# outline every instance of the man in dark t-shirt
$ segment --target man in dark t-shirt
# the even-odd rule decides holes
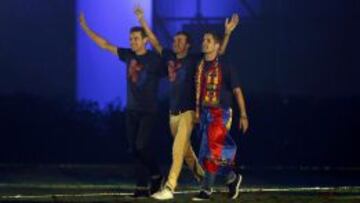
[[[189,167],[198,181],[202,180],[204,176],[204,172],[191,146],[190,137],[194,126],[195,106],[195,83],[194,79],[197,65],[202,57],[202,54],[189,54],[189,50],[191,46],[191,42],[189,34],[183,31],[176,33],[173,39],[173,50],[163,48],[143,17],[143,11],[140,7],[136,7],[135,13],[141,25],[145,30],[150,42],[163,59],[167,65],[168,77],[170,84],[170,110],[169,112],[171,133],[174,139],[172,153],[172,163],[164,189],[152,195],[153,199],[164,200],[172,199],[174,191],[177,185],[177,182],[184,160]],[[225,39],[221,49],[222,54],[225,51],[230,35],[237,25],[239,20],[238,16],[234,14],[229,22],[228,18],[225,23]]]
[[[204,34],[202,46],[204,57],[198,65],[196,76],[196,110],[195,117],[200,120],[200,128],[201,140],[199,156],[199,160],[205,171],[205,177],[202,183],[202,187],[200,193],[192,198],[195,201],[209,200],[212,192],[212,188],[215,181],[215,176],[221,174],[227,176],[228,196],[231,199],[236,199],[239,194],[239,189],[242,178],[241,174],[236,174],[233,169],[234,162],[236,151],[236,144],[231,137],[229,133],[232,120],[232,113],[231,102],[234,95],[240,111],[240,115],[239,127],[245,133],[248,127],[248,121],[244,97],[240,85],[238,77],[237,70],[232,67],[230,63],[227,63],[223,56],[219,56],[218,51],[220,47],[221,41],[220,37],[216,34],[212,32],[208,32]]]
[[[127,107],[126,107],[128,111],[141,111],[151,113],[157,112],[157,92],[159,80],[161,76],[162,64],[161,58],[156,54],[154,52],[148,51],[146,53],[138,55],[130,49],[122,48],[117,48],[117,53],[120,60],[126,63],[127,69]]]
[[[162,184],[162,177],[156,160],[156,156],[151,155],[150,142],[155,122],[157,118],[157,93],[159,80],[162,72],[162,61],[159,55],[146,49],[146,44],[148,40],[142,27],[133,27],[130,31],[130,41],[131,49],[119,48],[111,44],[91,30],[88,26],[86,22],[83,14],[81,14],[80,19],[81,26],[88,36],[100,47],[118,56],[120,60],[126,63],[127,81],[127,97],[126,132],[130,148],[135,158],[136,175],[137,179],[136,188],[134,193],[134,197],[141,197],[148,196],[159,190]],[[151,177],[150,191],[148,185],[149,178],[146,173],[149,172]]]

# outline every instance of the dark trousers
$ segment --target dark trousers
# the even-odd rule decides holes
[[[147,187],[149,180],[149,176],[156,176],[160,175],[160,170],[156,158],[153,154],[152,149],[150,142],[152,140],[153,130],[157,117],[155,113],[151,113],[139,111],[127,111],[126,124],[127,132],[127,136],[129,144],[130,149],[134,157],[135,166],[137,183],[136,182],[137,187]]]

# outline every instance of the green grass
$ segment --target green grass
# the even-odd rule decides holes
[[[132,193],[134,187],[134,172],[131,166],[123,165],[4,165],[0,165],[0,202],[73,202],[160,202],[151,199],[135,200],[125,196]],[[225,188],[217,187],[217,191],[213,196],[211,202],[230,202],[253,203],[360,203],[360,187],[354,187],[360,181],[359,171],[323,171],[319,172],[305,171],[258,171],[245,171],[243,186],[239,198],[234,201],[229,201],[226,197],[226,193],[224,192]],[[198,185],[194,180],[189,170],[185,169],[182,173],[177,190],[181,193],[175,193],[175,199],[167,202],[191,202],[191,198],[197,191]],[[309,185],[333,186],[336,185],[353,185],[353,187],[303,188]]]

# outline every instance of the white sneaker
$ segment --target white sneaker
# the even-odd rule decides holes
[[[172,192],[169,188],[165,187],[164,189],[159,191],[159,192],[154,193],[151,197],[158,200],[166,200],[173,199],[174,197],[173,193]]]

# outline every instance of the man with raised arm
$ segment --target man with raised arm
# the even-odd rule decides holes
[[[241,174],[236,174],[233,169],[236,150],[236,145],[229,133],[231,125],[233,111],[232,110],[232,100],[234,96],[240,111],[240,116],[239,127],[245,133],[248,128],[248,121],[244,98],[239,81],[237,71],[233,66],[224,59],[224,56],[219,56],[219,52],[221,43],[221,39],[216,33],[210,32],[206,32],[203,37],[202,49],[204,56],[197,68],[196,81],[196,110],[195,117],[200,120],[200,128],[201,142],[200,146],[199,159],[205,171],[205,177],[203,180],[200,193],[193,198],[194,201],[201,201],[210,199],[216,175],[223,175],[227,176],[228,196],[231,199],[236,199],[239,193],[239,189],[242,178]]]
[[[191,42],[190,35],[183,31],[177,32],[173,38],[173,45],[172,50],[164,49],[144,19],[144,14],[141,8],[137,6],[135,13],[141,25],[145,30],[150,42],[158,53],[160,54],[168,66],[168,77],[170,81],[170,127],[173,138],[174,138],[172,152],[172,163],[165,187],[160,191],[152,195],[153,199],[164,200],[173,199],[173,193],[174,193],[184,160],[192,171],[195,177],[199,182],[204,178],[204,172],[191,146],[190,137],[194,126],[195,108],[195,83],[194,79],[197,65],[201,58],[201,55],[188,54],[191,46]],[[230,21],[226,18],[225,27],[225,40],[222,46],[221,52],[224,52],[230,36],[237,25],[239,21],[239,16],[234,14]]]
[[[142,27],[132,27],[130,31],[130,43],[131,49],[127,48],[120,48],[113,45],[90,29],[86,22],[84,15],[80,14],[80,23],[82,28],[89,37],[92,40],[100,47],[118,56],[120,60],[126,63],[127,95],[126,120],[126,132],[130,148],[135,158],[136,178],[137,178],[136,187],[134,193],[134,197],[146,197],[158,191],[161,187],[163,178],[157,163],[156,158],[151,152],[150,140],[153,138],[152,130],[157,119],[157,97],[158,83],[161,76],[162,69],[162,62],[159,55],[146,49],[146,43],[149,41]],[[150,178],[150,188],[147,187]]]

